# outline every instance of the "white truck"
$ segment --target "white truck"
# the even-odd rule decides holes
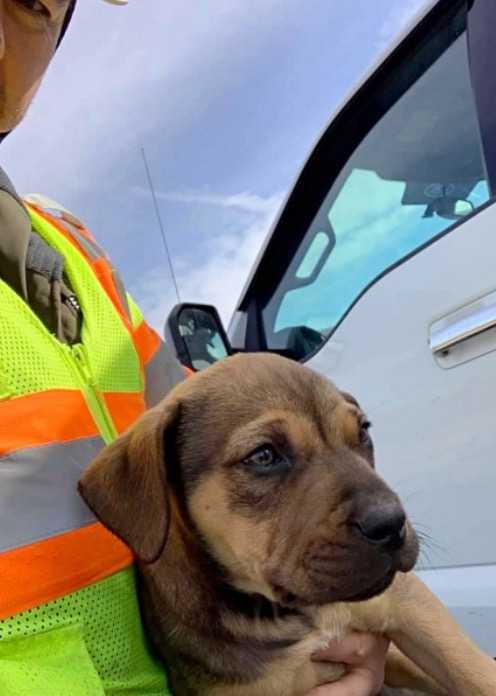
[[[359,398],[373,423],[378,465],[383,476],[400,494],[418,530],[426,539],[419,572],[482,648],[496,657],[496,464],[496,143],[496,2],[492,0],[441,0],[431,3],[339,109],[310,154],[254,266],[225,335],[214,308],[179,304],[168,319],[168,331],[183,362],[196,370],[232,351],[274,351],[307,364]]]

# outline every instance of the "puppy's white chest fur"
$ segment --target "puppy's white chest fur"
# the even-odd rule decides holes
[[[363,602],[347,603],[338,603],[324,606],[318,609],[315,616],[315,630],[307,637],[312,646],[312,653],[323,648],[332,640],[342,638],[351,631],[384,633],[390,628],[393,615],[391,608],[391,599],[390,592],[386,591],[380,596]]]

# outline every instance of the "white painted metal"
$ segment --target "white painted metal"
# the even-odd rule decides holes
[[[423,571],[418,574],[431,589],[451,610],[457,620],[476,640],[482,649],[486,650],[490,654],[495,655],[496,607],[496,566],[485,566],[463,567],[450,569]]]
[[[494,427],[496,408],[496,351],[474,357],[472,341],[481,341],[482,334],[457,345],[459,363],[448,370],[439,365],[432,353],[429,343],[430,326],[496,290],[496,205],[491,205],[381,279],[358,302],[333,336],[308,364],[359,398],[373,423],[378,469],[401,496],[415,524],[433,540],[427,544],[423,564],[440,569],[435,576],[437,589],[443,586],[443,568],[496,564],[496,545],[494,541],[496,476]],[[491,633],[486,624],[482,634],[469,616],[468,604],[456,607],[465,626],[479,642],[489,643],[496,656],[496,620]],[[468,584],[464,596],[475,594],[473,601],[491,605],[491,598],[485,594],[489,579],[484,579],[478,588]],[[492,605],[487,621],[495,617],[496,605]],[[495,335],[487,331],[486,339],[494,343]],[[475,578],[481,578],[486,570],[482,569]]]

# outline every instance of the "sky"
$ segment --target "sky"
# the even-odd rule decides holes
[[[415,13],[426,4],[426,0],[221,0],[130,0],[128,7],[115,7],[97,0],[79,0],[74,20],[24,123],[3,143],[1,162],[21,194],[42,193],[55,199],[83,220],[108,252],[148,320],[161,332],[167,315],[177,300],[146,175],[143,152],[148,162],[175,271],[181,301],[214,303],[227,324],[257,253],[315,141],[345,97]]]

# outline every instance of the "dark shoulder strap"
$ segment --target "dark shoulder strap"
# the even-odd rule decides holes
[[[5,171],[0,166],[0,191],[4,191],[10,195],[18,202],[26,216],[29,218],[29,215],[23,203],[10,179],[7,175]]]

